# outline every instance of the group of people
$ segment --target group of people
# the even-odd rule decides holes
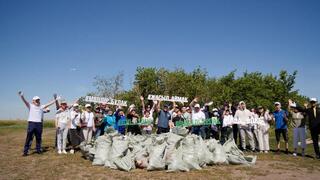
[[[244,101],[234,104],[225,103],[222,107],[210,109],[212,102],[204,104],[202,108],[196,98],[187,106],[178,106],[175,102],[163,104],[163,106],[161,101],[155,101],[150,105],[145,105],[144,97],[140,97],[142,107],[139,108],[134,105],[130,105],[126,111],[120,106],[113,107],[104,103],[100,103],[95,106],[92,104],[86,104],[82,110],[78,103],[73,103],[70,107],[65,100],[56,98],[48,104],[41,106],[39,97],[35,96],[30,103],[25,99],[22,92],[18,92],[29,111],[27,135],[23,155],[27,156],[34,134],[36,137],[36,151],[41,154],[41,138],[43,123],[43,114],[49,111],[47,108],[55,103],[57,107],[55,126],[56,126],[56,145],[58,154],[67,154],[66,147],[69,143],[71,147],[70,153],[74,153],[75,150],[82,141],[90,142],[93,138],[97,138],[102,135],[110,129],[114,129],[119,133],[124,135],[130,133],[135,135],[140,134],[150,134],[154,132],[158,134],[170,132],[176,126],[182,126],[188,129],[190,133],[199,135],[204,139],[214,138],[218,140],[223,144],[228,140],[233,139],[243,151],[256,151],[268,153],[270,149],[269,144],[269,130],[272,124],[275,126],[275,133],[277,144],[277,152],[280,152],[280,139],[282,135],[285,142],[285,150],[288,154],[288,126],[290,123],[293,127],[293,145],[294,151],[293,155],[297,157],[298,145],[300,141],[302,150],[301,155],[305,155],[304,151],[306,147],[306,122],[309,122],[309,126],[316,156],[316,158],[320,159],[318,140],[320,132],[320,110],[317,105],[317,99],[311,98],[310,103],[303,106],[299,106],[291,100],[288,101],[288,111],[283,110],[279,102],[274,102],[274,111],[272,112],[261,106],[248,110]],[[247,146],[246,137],[248,140],[249,146]]]

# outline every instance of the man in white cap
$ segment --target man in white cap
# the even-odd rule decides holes
[[[245,139],[246,135],[247,135],[251,149],[254,153],[255,149],[255,143],[252,131],[251,132],[251,127],[249,123],[251,118],[252,118],[252,114],[247,108],[246,110],[246,105],[244,101],[241,101],[239,104],[239,108],[236,112],[234,117],[240,124],[238,125],[241,139],[241,146],[242,150],[246,151],[246,141]]]
[[[60,105],[61,106],[59,110],[58,110],[56,114],[56,118],[55,125],[58,131],[57,136],[57,142],[58,154],[64,153],[62,154],[67,154],[66,150],[67,138],[67,137],[71,122],[71,117],[70,112],[68,108],[67,103],[65,100],[61,100]]]
[[[285,153],[287,154],[289,153],[288,148],[288,139],[289,141],[288,132],[288,125],[287,127],[288,122],[287,113],[283,110],[281,108],[281,104],[280,102],[276,102],[274,103],[275,107],[275,111],[273,113],[273,119],[275,123],[275,133],[277,145],[277,153],[280,153],[280,136],[282,135],[284,139],[285,143]]]
[[[192,121],[192,133],[195,134],[200,135],[204,140],[206,136],[206,134],[203,124],[205,119],[206,119],[205,115],[201,109],[199,103],[198,105],[198,100],[196,97],[190,104],[190,108],[192,109],[192,113],[191,117]]]
[[[319,142],[320,126],[320,110],[317,104],[317,98],[311,98],[310,101],[310,106],[311,107],[307,108],[307,104],[305,104],[306,109],[300,108],[299,107],[299,111],[305,112],[307,117],[309,121],[309,128],[310,130],[313,143],[314,149],[316,156],[317,159],[320,159],[320,154],[318,140]]]
[[[83,134],[86,142],[89,143],[91,142],[93,132],[95,132],[95,128],[94,115],[92,111],[92,106],[90,104],[86,104],[85,106],[86,110],[82,113],[81,117],[83,130]]]
[[[31,146],[31,142],[34,134],[36,138],[36,150],[38,154],[42,154],[41,145],[42,138],[43,120],[43,115],[47,108],[55,103],[55,100],[52,101],[45,105],[41,106],[40,102],[40,98],[38,96],[34,96],[32,99],[32,103],[29,103],[25,98],[22,92],[20,91],[19,90],[19,95],[29,110],[28,123],[27,135],[24,148],[23,155],[23,156],[27,156],[29,150]]]

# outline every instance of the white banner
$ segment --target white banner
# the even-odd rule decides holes
[[[127,106],[127,101],[112,99],[113,98],[98,97],[90,96],[86,96],[85,99],[86,102],[101,103],[105,103],[111,105],[126,106]]]
[[[173,97],[161,95],[150,95],[152,94],[148,95],[148,100],[159,101],[163,101],[178,102],[184,103],[188,102],[188,98],[187,97],[171,96]]]

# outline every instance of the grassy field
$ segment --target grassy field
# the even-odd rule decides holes
[[[319,179],[320,173],[320,161],[313,159],[313,155],[312,143],[307,146],[307,157],[294,157],[291,155],[268,153],[270,154],[261,154],[255,153],[258,157],[257,164],[253,167],[228,165],[220,166],[209,166],[200,171],[182,172],[169,173],[162,171],[156,171],[150,172],[138,169],[130,172],[126,172],[115,170],[107,169],[103,167],[92,166],[90,161],[83,159],[80,153],[64,155],[57,155],[54,149],[54,140],[55,130],[53,121],[47,121],[44,126],[43,139],[43,147],[45,151],[43,155],[34,154],[34,143],[30,156],[24,157],[21,156],[25,138],[26,125],[26,121],[0,121],[0,175],[0,179],[72,179],[76,178],[85,179],[274,179]],[[273,133],[271,132],[270,146],[274,149],[275,142]],[[290,139],[290,146],[292,151],[292,139]]]

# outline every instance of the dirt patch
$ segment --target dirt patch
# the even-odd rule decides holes
[[[251,167],[245,166],[235,166],[231,165],[217,166],[211,166],[199,171],[179,172],[168,173],[164,171],[155,171],[149,172],[145,170],[137,169],[130,172],[126,172],[104,168],[105,167],[92,166],[90,161],[83,159],[80,153],[64,155],[57,155],[54,149],[54,139],[55,129],[46,128],[43,134],[43,146],[46,152],[42,155],[32,154],[33,149],[30,156],[26,157],[21,157],[22,153],[25,136],[25,129],[0,129],[0,146],[0,179],[72,179],[76,178],[87,179],[173,179],[309,179],[319,179],[320,173],[320,161],[309,158],[294,157],[287,155],[276,155],[272,153],[266,154],[258,154],[257,164]]]

